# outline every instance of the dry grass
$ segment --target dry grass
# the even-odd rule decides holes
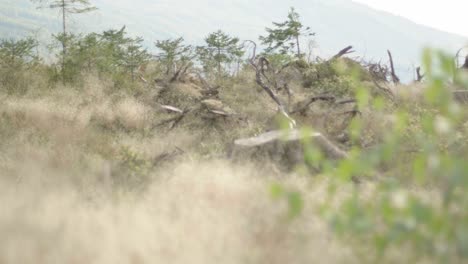
[[[332,240],[323,223],[314,213],[314,208],[307,208],[303,216],[291,222],[285,221],[286,208],[271,199],[265,189],[271,179],[259,179],[257,171],[244,167],[233,167],[222,161],[214,161],[209,163],[197,164],[189,162],[180,165],[151,186],[151,190],[141,197],[116,196],[101,189],[93,196],[87,197],[72,187],[58,188],[48,185],[41,188],[24,183],[17,186],[2,184],[1,200],[9,206],[3,206],[0,215],[0,263],[6,263],[225,263],[309,263],[312,259],[324,263],[349,263],[351,255],[349,251]],[[320,185],[310,190],[310,200],[320,199],[321,191]],[[301,178],[290,178],[287,183],[297,186],[304,186]]]
[[[255,164],[232,164],[226,160],[200,157],[195,149],[203,149],[199,134],[182,127],[169,133],[159,130],[148,130],[150,125],[165,117],[147,104],[135,98],[119,94],[106,94],[106,84],[91,79],[82,91],[65,88],[34,95],[16,96],[0,95],[3,103],[0,107],[0,223],[0,263],[248,263],[350,263],[354,258],[350,250],[333,239],[324,222],[318,217],[317,208],[323,198],[324,183],[317,179],[311,187],[308,179],[293,174],[283,177],[258,170]],[[307,192],[307,203],[303,215],[292,221],[287,219],[287,205],[272,199],[267,188],[274,180]],[[180,146],[186,151],[185,155],[172,162],[147,167],[144,174],[139,166],[122,159],[122,148],[129,148],[138,159],[150,163],[162,153],[171,151]],[[113,184],[114,174],[131,173],[148,177],[144,190],[124,190]],[[227,94],[236,110],[242,102]]]

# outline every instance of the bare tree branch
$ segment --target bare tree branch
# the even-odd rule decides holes
[[[308,99],[304,102],[300,103],[298,107],[290,113],[292,114],[301,113],[303,116],[311,104],[317,101],[334,101],[337,99],[333,96],[323,95],[321,96],[314,96]]]
[[[399,78],[396,74],[394,66],[393,58],[391,53],[390,50],[387,50],[388,55],[389,57],[391,70],[391,74],[392,80],[394,84],[398,84],[400,83],[400,79]]]
[[[349,46],[341,50],[329,60],[333,60],[339,58],[343,56],[354,52],[352,49],[354,48],[351,46]]]
[[[416,81],[418,82],[421,82],[423,79],[425,75],[423,74],[421,74],[421,67],[417,67],[416,70],[416,76],[417,74],[416,79],[417,77]]]

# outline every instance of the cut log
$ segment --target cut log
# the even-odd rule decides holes
[[[232,154],[232,158],[255,158],[268,159],[282,166],[286,166],[288,168],[292,168],[297,165],[305,163],[304,155],[303,140],[309,140],[314,143],[315,146],[318,147],[327,158],[333,160],[339,160],[347,158],[348,154],[333,143],[320,133],[312,132],[303,132],[296,129],[284,131],[272,131],[259,135],[255,137],[236,140],[234,143],[234,148]]]

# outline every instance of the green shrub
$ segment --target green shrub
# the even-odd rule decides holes
[[[428,71],[428,87],[424,94],[426,100],[419,105],[401,105],[395,114],[397,121],[394,127],[388,130],[383,141],[372,151],[361,149],[353,149],[350,159],[340,163],[338,167],[327,172],[331,176],[347,181],[365,175],[379,175],[384,178],[378,180],[375,189],[365,193],[357,185],[348,198],[331,191],[329,202],[324,205],[324,214],[330,222],[333,229],[343,237],[353,242],[357,250],[371,250],[370,261],[380,260],[395,261],[395,259],[417,261],[427,260],[445,263],[458,263],[468,259],[468,184],[466,159],[468,152],[466,141],[468,137],[466,126],[468,119],[465,109],[453,101],[447,85],[452,82],[455,71],[451,57],[439,53],[434,57],[426,54],[426,68],[430,70],[433,63],[441,66],[437,74],[433,71]],[[351,134],[360,135],[359,125],[355,125]],[[339,197],[338,207],[332,206],[336,201],[333,197]],[[386,162],[386,170],[381,168]]]
[[[0,89],[4,90],[9,94],[22,94],[26,93],[30,84],[31,78],[28,78],[28,71],[32,70],[38,66],[39,58],[37,57],[36,50],[38,44],[36,40],[32,38],[19,39],[21,40],[4,39],[0,40]]]

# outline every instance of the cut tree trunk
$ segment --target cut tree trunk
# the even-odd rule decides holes
[[[326,157],[331,160],[339,160],[347,158],[348,154],[333,143],[320,133],[308,132],[303,132],[296,129],[285,131],[272,131],[250,138],[240,139],[235,141],[231,157],[236,160],[248,158],[249,159],[256,159],[272,161],[277,165],[281,167],[285,167],[291,169],[298,165],[305,163],[303,141],[309,141],[315,144],[313,145],[319,148]]]

